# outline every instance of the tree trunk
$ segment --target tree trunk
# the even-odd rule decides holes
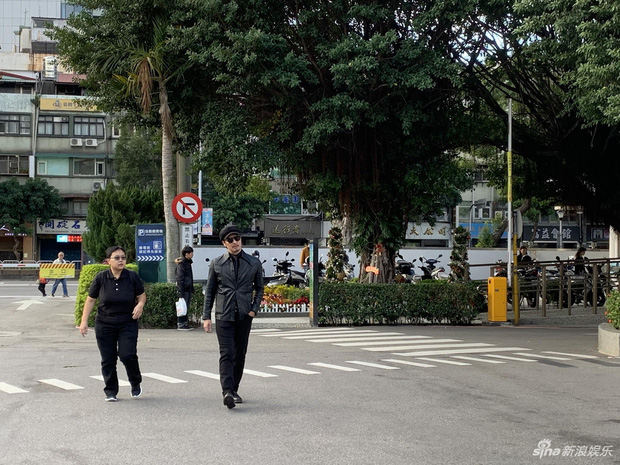
[[[166,269],[167,282],[175,282],[175,266],[174,259],[180,254],[179,231],[179,225],[172,212],[172,202],[176,194],[176,176],[173,157],[172,146],[172,134],[170,122],[170,111],[168,105],[168,96],[164,87],[160,92],[160,106],[159,110],[162,122],[162,182],[165,224],[166,246],[166,258],[167,262]]]

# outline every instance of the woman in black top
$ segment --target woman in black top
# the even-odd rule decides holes
[[[82,320],[79,330],[84,337],[88,331],[88,319],[97,299],[99,299],[95,327],[97,343],[102,359],[101,364],[105,387],[106,401],[116,402],[119,386],[116,366],[118,357],[125,366],[130,384],[132,397],[139,397],[142,392],[140,384],[142,380],[137,357],[138,319],[142,314],[146,298],[144,287],[137,273],[126,269],[126,252],[121,246],[112,246],[105,251],[111,269],[97,273],[92,283],[83,310]]]

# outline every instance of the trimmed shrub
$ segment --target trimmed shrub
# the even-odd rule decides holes
[[[607,317],[609,323],[616,329],[620,329],[620,292],[616,290],[613,290],[608,297],[606,303],[606,310],[605,314]]]
[[[486,309],[484,299],[479,293],[475,285],[470,283],[450,283],[443,281],[425,281],[409,285],[387,284],[325,283],[319,287],[319,324],[337,325],[395,324],[401,322],[412,324],[446,324],[455,325],[468,324]]]

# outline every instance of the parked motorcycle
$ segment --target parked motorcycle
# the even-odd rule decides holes
[[[271,277],[266,277],[265,280],[268,283],[265,285],[272,287],[280,285],[289,285],[302,288],[307,286],[305,274],[304,272],[292,269],[294,259],[288,259],[289,252],[287,251],[284,259],[280,260],[273,258],[275,269],[274,275]]]
[[[412,283],[415,278],[415,272],[413,263],[417,260],[415,259],[409,261],[405,260],[400,254],[397,254],[398,259],[396,260],[395,269],[395,281],[399,283]]]
[[[439,258],[441,258],[443,254],[439,254],[436,259],[428,259],[422,256],[421,256],[419,260],[423,265],[418,267],[422,270],[423,274],[421,278],[423,280],[446,280],[450,277],[445,273],[445,268],[442,266],[436,266],[439,262]]]

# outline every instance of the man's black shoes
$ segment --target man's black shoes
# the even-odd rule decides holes
[[[232,394],[233,398],[235,402],[235,403],[239,404],[243,402],[242,398],[240,397],[236,391],[233,391]]]
[[[232,393],[231,392],[227,392],[224,396],[223,401],[224,405],[229,409],[231,409],[235,407],[235,400]]]

